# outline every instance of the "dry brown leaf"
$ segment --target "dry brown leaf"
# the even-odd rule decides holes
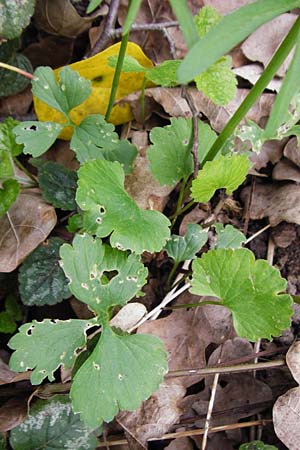
[[[165,450],[193,450],[193,446],[192,442],[189,438],[185,437],[184,438],[180,438],[174,439],[166,448],[165,446]]]
[[[289,160],[285,158],[283,158],[276,164],[272,172],[272,178],[275,180],[287,180],[291,181],[300,182],[300,168],[293,163]]]
[[[74,151],[70,149],[70,141],[64,141],[58,139],[54,144],[42,157],[44,160],[51,161],[59,163],[63,165],[68,169],[73,170],[78,170],[79,166],[79,162],[76,158]]]
[[[300,434],[300,429],[299,425],[300,419],[300,387],[291,389],[283,395],[278,398],[273,408],[273,419],[274,429],[276,434],[289,450],[299,450]]]
[[[294,163],[296,166],[300,167],[300,145],[298,145],[298,142],[296,137],[294,137],[288,141],[285,147],[283,152],[284,156]]]
[[[19,93],[8,97],[0,97],[0,116],[7,117],[8,115],[21,116],[25,115],[28,111],[32,102],[33,98],[30,85],[26,89]]]
[[[225,0],[227,1],[221,0],[203,0],[205,5],[207,6],[211,6],[217,10],[220,14],[224,15],[228,14],[236,9],[237,9],[250,3],[252,3],[256,0]]]
[[[256,220],[268,217],[271,225],[274,226],[284,221],[300,225],[300,185],[293,183],[288,183],[286,184],[272,184],[256,185],[251,200],[251,204],[248,212],[250,218]],[[245,205],[248,205],[249,197],[251,194],[251,187],[245,187],[241,193],[241,198]]]
[[[286,248],[295,240],[297,236],[296,229],[295,225],[293,224],[282,222],[274,228],[272,229],[271,233],[272,239],[276,247],[282,248]]]
[[[47,36],[42,38],[41,38],[39,42],[36,42],[26,47],[23,52],[29,59],[34,69],[35,67],[42,66],[46,66],[50,65],[54,69],[65,65],[69,63],[72,56],[74,42],[73,39],[56,36]]]
[[[233,72],[240,77],[248,81],[252,84],[254,85],[260,77],[264,69],[263,68],[260,64],[248,64],[237,68],[233,69]],[[267,85],[267,89],[271,90],[272,91],[279,92],[280,88],[282,84],[282,80],[276,77],[271,80],[271,82]]]
[[[286,362],[294,378],[297,382],[299,385],[300,383],[300,341],[298,341],[293,344],[292,344],[287,353],[286,358]]]
[[[182,411],[178,405],[179,401],[185,396],[185,389],[179,380],[167,380],[161,384],[158,390],[135,411],[131,412],[122,412],[118,414],[117,419],[118,423],[142,445],[144,446],[148,439],[158,437],[167,432],[174,423],[178,422]]]
[[[7,214],[0,218],[0,272],[11,272],[24,260],[26,256],[34,250],[39,244],[45,240],[56,224],[57,218],[54,208],[43,200],[38,189],[29,189],[21,192],[16,201],[10,208],[8,212],[9,218]]]
[[[277,163],[281,158],[283,153],[283,149],[285,144],[287,140],[284,139],[280,141],[276,140],[272,140],[266,141],[263,145],[261,150],[258,154],[253,152],[250,158],[251,161],[254,165],[253,166],[254,169],[259,170],[264,167],[270,162],[273,164]]]
[[[90,28],[92,21],[97,17],[98,13],[83,17],[80,16],[72,4],[70,0],[38,0],[36,4],[34,19],[34,21],[37,27],[51,34],[72,38],[77,36]]]
[[[10,370],[8,365],[0,358],[0,385],[2,385],[30,379],[30,377],[31,373],[29,372],[18,373]]]
[[[196,110],[202,113],[208,118],[213,129],[220,133],[223,128],[249,92],[247,89],[238,89],[235,99],[229,103],[224,107],[217,106],[201,92],[195,88],[190,88],[188,91],[194,103]],[[164,111],[172,117],[191,117],[191,111],[186,101],[182,96],[181,88],[165,88],[158,87],[145,89],[145,99],[152,99],[157,103],[163,107]],[[274,94],[263,94],[260,98],[247,114],[246,118],[250,119],[259,124],[262,119],[269,116],[274,100]],[[124,98],[122,101],[129,103],[137,121],[140,117],[140,93],[136,92]]]
[[[24,421],[28,413],[28,397],[16,397],[9,400],[0,407],[0,432],[4,432],[8,431],[17,426]]]
[[[263,25],[250,35],[242,45],[241,48],[247,58],[251,60],[261,62],[266,67],[277,49],[297,18],[297,15],[287,13],[279,16]],[[283,77],[285,74],[292,58],[292,53],[286,59],[283,64],[277,72],[277,76]]]

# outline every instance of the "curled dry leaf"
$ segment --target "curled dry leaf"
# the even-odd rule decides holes
[[[205,7],[206,6],[210,6],[216,9],[220,14],[225,15],[226,15],[237,9],[250,3],[252,3],[256,0],[225,0],[227,1],[221,0],[204,0]]]
[[[283,153],[283,149],[287,140],[286,138],[280,141],[276,140],[272,140],[266,141],[263,145],[261,150],[259,154],[253,152],[250,159],[253,164],[253,169],[259,170],[264,167],[270,162],[273,164],[277,163],[281,158]]]
[[[272,184],[256,185],[253,193],[251,197],[251,203],[248,211],[250,219],[257,220],[268,217],[271,225],[274,226],[284,221],[300,225],[300,185],[293,183],[289,183],[282,185]],[[241,193],[241,198],[244,204],[248,205],[251,188],[246,186]]]
[[[87,30],[96,16],[92,14],[92,15],[85,17],[80,16],[72,4],[70,0],[38,0],[36,4],[34,20],[38,28],[51,34],[72,38],[77,36]]]
[[[299,146],[296,136],[288,141],[284,148],[283,155],[287,158],[297,166],[300,167],[300,144]]]
[[[0,385],[9,384],[9,383],[13,383],[24,380],[29,380],[30,378],[30,373],[28,372],[18,373],[13,371],[9,369],[8,365],[0,358]]]
[[[5,215],[0,220],[0,272],[11,272],[24,260],[26,256],[34,250],[39,244],[45,240],[56,224],[57,219],[55,209],[44,201],[41,196],[39,190],[35,189],[29,189],[20,193],[16,201],[10,208],[8,212],[9,216]]]
[[[300,418],[300,387],[291,389],[283,395],[278,398],[273,409],[273,420],[275,432],[281,441],[286,445],[289,450],[299,450],[300,434],[299,420]],[[295,380],[300,384],[300,342],[298,341],[291,346],[286,356],[286,362]]]
[[[28,111],[32,102],[33,97],[31,90],[31,86],[29,86],[24,90],[17,94],[6,97],[0,97],[0,116],[5,117],[12,115],[15,117],[25,115]]]
[[[27,415],[28,411],[28,401],[27,397],[21,396],[23,397],[16,397],[12,398],[5,403],[0,407],[0,432],[5,432],[10,430],[14,428],[24,421]]]
[[[39,42],[35,42],[29,45],[22,53],[27,56],[31,63],[34,68],[41,66],[48,66],[50,62],[52,68],[56,68],[67,64],[70,60],[72,56],[74,43],[73,39],[56,36],[47,36],[40,39]]]
[[[297,18],[297,15],[287,13],[279,16],[263,25],[248,37],[242,45],[241,48],[247,58],[253,61],[259,61],[266,67],[277,49]],[[277,72],[277,76],[284,77],[293,55],[291,53]]]
[[[272,174],[272,178],[275,180],[287,180],[291,181],[300,182],[300,168],[293,163],[289,160],[285,158],[284,158],[278,162],[274,168]]]
[[[254,85],[260,77],[264,69],[263,68],[260,64],[247,64],[236,68],[232,70],[235,74],[248,81],[252,84]],[[275,77],[267,86],[267,90],[268,89],[272,91],[279,92],[282,82],[283,81],[279,78]]]

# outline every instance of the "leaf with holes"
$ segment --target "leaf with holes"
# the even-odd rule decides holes
[[[182,179],[187,177],[193,172],[193,159],[191,151],[192,128],[191,121],[183,118],[171,118],[171,124],[164,127],[156,127],[151,130],[150,135],[151,145],[147,152],[147,156],[150,162],[149,170],[161,185],[174,185]]]
[[[199,171],[197,178],[193,180],[192,187],[192,195],[194,200],[198,202],[208,202],[213,196],[216,190],[222,188],[226,189],[226,194],[229,195],[243,183],[248,173],[249,167],[248,157],[245,155],[232,154],[225,156],[221,155],[216,159],[212,161],[209,161],[204,165],[203,169]]]
[[[20,187],[18,182],[14,179],[8,179],[2,183],[2,187],[0,189],[0,217],[4,216],[9,209],[11,205],[15,202],[18,196],[20,191]]]
[[[205,244],[208,238],[208,233],[205,229],[204,231],[201,226],[197,224],[188,224],[187,227],[185,236],[172,235],[170,239],[166,244],[165,249],[170,257],[174,259],[177,264],[186,260],[194,259],[197,253]]]
[[[30,154],[36,158],[44,153],[50,148],[57,138],[60,132],[63,128],[63,126],[57,123],[53,122],[23,121],[13,129],[16,136],[16,142],[19,144],[23,144],[24,148],[23,152],[26,154]]]
[[[286,280],[280,277],[280,273],[277,269],[271,266],[264,260],[255,260],[253,253],[247,249],[220,249],[211,250],[193,262],[193,276],[190,292],[199,295],[206,295],[216,297],[220,300],[219,304],[229,308],[232,314],[234,327],[238,335],[253,341],[263,338],[272,339],[272,336],[279,336],[285,328],[289,327],[292,313],[292,298],[286,294],[281,294],[286,288]]]
[[[95,450],[97,446],[97,440],[95,435],[90,428],[80,421],[80,417],[73,412],[70,399],[67,395],[56,395],[49,399],[42,400],[40,399],[30,404],[30,409],[28,417],[19,425],[10,431],[10,445],[15,450],[21,450],[44,449],[51,450],[55,448],[57,450],[71,449],[82,450]]]
[[[157,389],[167,371],[167,364],[166,353],[160,340],[154,336],[141,334],[131,335],[115,331],[108,327],[104,327],[101,337],[93,352],[75,374],[71,390],[71,395],[74,411],[81,414],[81,419],[94,429],[103,421],[110,422],[120,409],[132,411],[137,408],[142,401],[146,399]]]
[[[38,182],[44,199],[55,207],[64,210],[76,210],[75,194],[77,187],[77,175],[76,171],[68,170],[62,165],[55,162],[47,161],[40,159],[31,159],[29,163],[38,168]]]
[[[124,172],[121,166],[118,162],[111,162],[103,160],[87,161],[78,171],[79,178],[76,196],[76,200],[80,208],[84,211],[83,224],[86,230],[100,237],[105,237],[110,235],[110,242],[112,246],[124,250],[129,249],[136,253],[140,254],[146,251],[153,252],[160,251],[163,247],[170,234],[169,228],[170,222],[164,215],[157,211],[151,210],[144,210],[138,207],[132,198],[128,195],[124,189]]]
[[[136,147],[125,140],[120,140],[117,133],[114,130],[114,126],[106,122],[103,116],[99,115],[90,115],[82,121],[80,125],[75,128],[70,144],[71,148],[75,151],[77,159],[82,163],[94,159],[105,159],[111,161],[119,161],[127,174],[132,171],[132,165],[137,153]]]
[[[31,369],[31,382],[33,385],[40,384],[47,376],[50,382],[55,380],[54,373],[61,365],[66,369],[73,367],[76,356],[76,351],[84,347],[86,343],[86,331],[96,323],[90,320],[84,320],[70,319],[65,321],[45,319],[41,322],[34,321],[23,325],[19,328],[19,332],[11,338],[8,345],[11,349],[15,350],[10,359],[9,365],[12,371],[21,372]]]
[[[75,235],[72,246],[68,244],[64,244],[60,250],[60,254],[62,261],[62,266],[65,273],[69,280],[69,289],[78,299],[85,303],[97,314],[103,314],[112,306],[119,305],[123,305],[136,295],[138,294],[141,288],[146,283],[147,270],[140,261],[139,257],[133,254],[127,255],[126,253],[103,244],[100,239],[93,239],[90,235]]]
[[[70,298],[71,294],[68,287],[68,283],[63,271],[59,265],[59,248],[65,242],[58,238],[50,238],[47,243],[40,246],[33,251],[26,259],[21,266],[19,273],[19,286],[21,299],[24,304],[29,306],[53,305],[60,302],[64,299]]]
[[[1,4],[0,13],[0,39],[5,40],[12,39],[19,36],[22,32],[25,27],[29,24],[31,16],[33,15],[35,6],[35,0],[2,0]]]
[[[74,108],[85,101],[89,96],[91,92],[91,85],[90,81],[83,78],[78,73],[67,66],[64,66],[59,72],[59,80],[57,81],[55,77],[54,72],[50,67],[38,67],[34,73],[36,79],[32,83],[32,91],[34,96],[56,110],[66,115]]]
[[[254,152],[259,153],[265,140],[264,135],[264,131],[265,130],[260,127],[254,122],[249,119],[247,121],[247,125],[244,125],[240,127],[240,128],[236,130],[235,135],[242,141],[248,141],[251,143],[251,147]]]
[[[242,247],[242,245],[246,240],[245,235],[237,229],[232,226],[233,225],[227,224],[224,228],[224,225],[220,223],[215,223],[214,227],[217,233],[217,242],[215,247],[216,249],[221,248],[229,248],[234,249]]]

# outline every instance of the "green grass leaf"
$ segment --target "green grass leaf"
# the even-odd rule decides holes
[[[195,224],[188,224],[187,227],[185,236],[172,235],[170,239],[166,244],[165,249],[169,257],[173,258],[176,264],[178,264],[186,260],[194,259],[197,253],[205,244],[208,238],[208,232],[202,229],[201,225]]]
[[[65,321],[45,319],[41,322],[34,321],[23,325],[19,328],[19,332],[11,338],[8,344],[11,349],[15,350],[10,359],[9,365],[12,371],[23,372],[32,368],[31,381],[33,385],[40,384],[44,379],[48,377],[49,381],[54,381],[54,372],[61,366],[67,369],[72,367],[76,358],[76,350],[83,348],[86,343],[86,331],[94,325],[92,321],[84,320],[70,319]]]
[[[186,0],[180,0],[182,1],[174,0],[170,0],[171,7],[178,21],[185,40],[189,49],[198,41],[198,35],[196,27],[193,18],[192,14]]]
[[[86,14],[89,14],[94,11],[97,7],[101,5],[102,1],[103,0],[90,0],[89,4],[86,11]]]
[[[59,265],[59,248],[65,242],[59,238],[50,238],[47,243],[36,248],[25,260],[21,266],[19,272],[19,288],[22,302],[26,305],[30,306],[34,305],[38,306],[45,305],[54,305],[71,296],[68,286],[68,281],[65,276],[63,271]]]
[[[1,217],[6,214],[10,207],[16,200],[19,194],[20,190],[20,186],[18,182],[14,179],[8,179],[2,183],[2,187],[0,189],[0,217]]]
[[[199,75],[195,77],[196,86],[200,90],[217,105],[225,105],[235,98],[237,81],[235,74],[231,70],[232,59],[228,56],[224,56]]]
[[[65,273],[69,280],[69,289],[77,298],[88,305],[91,310],[100,315],[107,312],[110,307],[116,305],[123,305],[136,295],[137,295],[146,281],[147,274],[147,270],[140,261],[139,257],[133,254],[127,256],[126,252],[122,252],[103,244],[100,239],[93,239],[90,235],[75,235],[72,246],[68,244],[64,244],[60,250],[60,254],[62,261],[62,266]]]
[[[44,199],[55,207],[64,210],[76,210],[77,205],[76,204],[75,197],[77,186],[77,172],[67,169],[62,165],[58,163],[39,159],[31,159],[29,163],[38,168],[38,182]]]
[[[84,212],[84,226],[86,230],[100,237],[105,237],[110,235],[110,242],[112,246],[124,250],[129,249],[136,253],[140,254],[146,251],[153,252],[160,251],[163,247],[170,234],[169,228],[170,222],[164,215],[157,211],[140,209],[124,189],[124,172],[120,164],[116,162],[109,162],[104,160],[88,161],[79,169],[78,173],[79,177],[76,198],[77,203]]]
[[[79,369],[75,375],[71,390],[71,395],[74,411],[80,414],[83,421],[94,429],[103,421],[110,422],[120,409],[132,411],[137,408],[142,401],[146,399],[157,389],[167,371],[166,353],[160,340],[154,336],[138,334],[134,335],[124,334],[119,334],[106,326],[92,354]]]
[[[192,184],[192,195],[194,200],[198,202],[208,202],[214,195],[217,189],[226,188],[226,194],[230,194],[242,184],[246,177],[249,167],[248,157],[245,155],[232,154],[225,156],[221,155],[216,159],[212,161],[208,161],[204,166],[202,170],[200,170],[197,177]]]
[[[246,238],[244,234],[230,224],[224,225],[220,223],[215,223],[214,227],[217,233],[217,242],[215,248],[218,249],[223,248],[227,248],[236,249],[241,247],[246,240]]]
[[[220,304],[230,309],[233,319],[234,328],[238,335],[252,341],[256,341],[261,338],[272,339],[272,336],[279,336],[285,328],[289,327],[292,313],[292,298],[286,294],[281,294],[286,288],[286,280],[280,277],[280,273],[277,269],[271,266],[264,260],[255,260],[253,253],[247,249],[219,249],[210,251],[193,262],[193,277],[190,292],[194,294],[212,296],[220,299]]]
[[[114,126],[106,121],[104,117],[100,115],[91,115],[82,121],[80,125],[75,128],[70,144],[71,148],[75,151],[77,159],[82,163],[95,159],[105,159],[109,161],[118,161],[122,166],[126,174],[131,173],[134,160],[137,155],[137,151],[136,147],[126,140],[120,140],[117,133],[114,130]]]
[[[255,2],[244,6],[227,15],[193,46],[189,51],[178,70],[178,78],[181,83],[188,83],[218,60],[222,56],[228,52],[235,46],[263,24],[271,20],[275,17],[283,13],[299,6],[299,0],[268,0],[259,0]]]
[[[81,77],[78,73],[66,65],[59,73],[59,81],[56,80],[53,70],[49,67],[40,67],[35,70],[34,74],[36,79],[32,81],[32,94],[50,106],[68,116],[69,111],[80,104],[89,97],[91,90],[91,82]]]
[[[55,122],[24,121],[17,125],[13,130],[16,136],[16,140],[17,144],[23,144],[24,148],[23,153],[33,155],[31,156],[37,157],[43,154],[50,148],[57,138],[64,126]]]
[[[75,449],[78,450],[95,450],[97,446],[97,440],[91,429],[80,421],[80,417],[73,412],[70,400],[67,395],[55,395],[54,397],[44,400],[40,399],[30,404],[30,411],[28,417],[19,425],[11,430],[10,435],[10,444],[13,450],[30,450],[34,449],[57,450]]]
[[[150,137],[152,144],[147,151],[147,156],[150,162],[149,169],[157,181],[162,185],[166,184],[172,186],[184,178],[187,178],[193,171],[193,159],[191,151],[192,127],[191,121],[183,118],[171,118],[171,124],[164,127],[156,127],[151,130]]]

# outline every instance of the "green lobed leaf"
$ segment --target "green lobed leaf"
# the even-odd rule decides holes
[[[223,248],[227,248],[236,249],[242,247],[242,245],[246,240],[245,235],[237,229],[232,226],[233,225],[227,224],[224,228],[224,225],[220,223],[215,223],[214,227],[217,233],[217,242],[215,247],[216,249]]]
[[[32,82],[32,91],[34,96],[35,96],[53,108],[67,115],[71,109],[82,103],[84,100],[88,98],[91,92],[91,82],[80,76],[76,71],[72,70],[69,66],[65,66],[59,73],[59,81],[56,80],[53,70],[49,67],[39,67],[34,71],[35,78]]]
[[[186,260],[194,259],[197,253],[205,244],[208,238],[208,233],[205,229],[204,231],[201,226],[197,224],[188,224],[186,230],[185,236],[171,235],[170,240],[166,243],[165,249],[169,257],[173,258],[177,264]]]
[[[278,448],[272,445],[267,445],[265,444],[261,441],[253,441],[248,443],[242,444],[239,448],[239,450],[278,450]]]
[[[171,87],[180,84],[177,77],[177,72],[179,67],[181,63],[181,60],[167,60],[162,63],[150,69],[146,69],[145,75],[147,79],[160,86],[167,87]]]
[[[221,155],[216,159],[212,161],[208,161],[204,166],[202,170],[199,171],[197,178],[193,180],[192,187],[192,195],[194,200],[198,202],[206,202],[210,200],[217,189],[226,188],[226,194],[230,194],[242,184],[248,174],[249,166],[248,156],[244,155],[232,154],[230,155]]]
[[[125,55],[122,67],[122,72],[126,73],[135,72],[146,72],[147,68],[141,65],[137,59],[129,55]],[[113,55],[115,56],[110,56],[108,59],[108,65],[113,68],[116,68],[118,59],[118,55]]]
[[[105,159],[111,161],[118,161],[122,166],[126,174],[131,172],[133,162],[137,154],[137,148],[126,140],[119,140],[118,134],[114,130],[114,126],[106,121],[104,117],[100,115],[90,115],[80,123],[80,125],[75,128],[70,145],[80,163],[95,159]]]
[[[59,250],[64,241],[59,238],[50,238],[46,243],[36,248],[25,260],[22,264],[19,271],[19,287],[21,299],[24,304],[30,306],[34,305],[38,306],[45,305],[54,305],[71,296],[68,286],[68,282],[63,271],[59,265]]]
[[[192,128],[191,121],[183,118],[171,118],[171,124],[164,127],[156,127],[151,130],[150,137],[152,144],[147,151],[147,156],[150,162],[149,170],[161,185],[174,185],[182,179],[187,178],[193,171],[193,159],[191,151]]]
[[[206,35],[210,29],[214,27],[222,18],[222,17],[215,8],[214,8],[210,6],[205,6],[200,9],[200,10],[197,15],[194,16],[194,21],[199,37],[202,37]]]
[[[90,428],[80,421],[80,417],[73,412],[70,399],[65,395],[55,395],[54,397],[44,400],[40,399],[31,404],[28,417],[19,425],[10,431],[10,444],[13,450],[31,450],[35,449],[56,450],[95,450],[97,446],[97,439]]]
[[[276,0],[275,4],[273,0],[259,0],[255,2],[244,6],[234,11],[226,16],[218,23],[204,36],[197,42],[193,46],[189,51],[178,70],[178,78],[181,83],[186,83],[194,79],[194,77],[205,70],[218,60],[222,56],[243,40],[260,26],[281,14],[294,8],[299,7],[299,0]]]
[[[129,249],[136,253],[140,254],[145,251],[154,252],[161,250],[170,234],[169,228],[170,222],[164,215],[157,211],[140,209],[124,189],[124,171],[119,163],[102,160],[85,162],[78,172],[79,179],[76,200],[80,208],[84,211],[83,224],[86,230],[100,237],[110,236],[111,246],[124,250]]]
[[[20,186],[18,182],[14,179],[8,179],[2,183],[2,187],[0,189],[0,217],[1,217],[6,214],[10,207],[16,200],[19,194],[20,190]]]
[[[0,39],[12,39],[19,36],[22,32],[25,27],[29,24],[31,16],[33,15],[35,6],[35,0],[2,0],[0,8]]]
[[[160,340],[154,336],[138,334],[134,335],[116,333],[109,327],[104,327],[101,337],[91,355],[75,374],[71,390],[71,395],[74,411],[81,414],[82,420],[93,428],[98,426],[102,421],[110,422],[120,409],[132,411],[137,408],[142,401],[146,399],[157,389],[167,371],[166,353]]]
[[[235,330],[239,336],[244,337],[251,341],[256,341],[261,338],[272,339],[272,336],[279,336],[283,330],[289,326],[292,313],[292,298],[286,294],[281,294],[286,288],[286,280],[280,277],[280,273],[277,269],[271,266],[264,260],[255,260],[253,253],[247,249],[220,249],[211,250],[193,262],[193,277],[190,292],[194,294],[212,296],[220,299],[220,304],[230,309],[233,317],[233,322]]]
[[[24,90],[30,83],[30,79],[13,71],[5,69],[0,68],[0,97],[4,96],[8,96],[16,94]],[[27,72],[32,73],[33,69],[31,64],[27,57],[22,54],[18,53],[11,56],[7,62],[7,63],[20,69]],[[1,16],[1,9],[0,14]]]
[[[249,141],[251,144],[251,148],[254,152],[259,153],[265,140],[264,134],[264,130],[258,125],[254,122],[249,119],[248,118],[246,122],[247,124],[246,125],[242,125],[239,129],[236,130],[235,135],[242,141]]]
[[[29,154],[35,157],[39,156],[46,152],[53,144],[57,138],[64,126],[55,122],[24,121],[22,122],[14,128],[14,132],[16,135],[16,143],[25,145],[23,151],[25,154]]]
[[[0,180],[6,180],[4,179],[10,178],[14,176],[14,172],[13,161],[9,151],[0,148]]]
[[[75,235],[72,246],[68,244],[64,244],[60,250],[60,254],[62,261],[61,265],[65,273],[69,280],[69,289],[77,298],[88,305],[91,310],[100,315],[107,312],[110,307],[117,305],[123,305],[138,293],[146,281],[147,274],[147,270],[140,261],[139,257],[133,254],[127,256],[126,252],[123,252],[103,244],[101,239],[93,239],[90,235]],[[106,277],[110,275],[113,276],[110,280]]]
[[[55,207],[64,210],[75,210],[77,206],[76,204],[75,197],[77,186],[77,175],[76,171],[66,169],[64,166],[58,163],[39,159],[31,159],[29,163],[38,168],[38,182],[44,199]]]
[[[86,343],[86,331],[94,325],[93,321],[86,320],[70,319],[65,321],[49,319],[46,319],[41,322],[35,321],[22,325],[19,329],[18,333],[11,338],[8,344],[11,349],[15,350],[10,359],[9,363],[10,369],[19,372],[23,372],[32,368],[31,379],[31,383],[34,385],[40,384],[47,376],[50,382],[54,380],[54,372],[62,365],[66,370],[72,367],[77,356],[76,351],[84,347]]]
[[[230,56],[224,56],[203,72],[195,77],[196,86],[200,90],[216,104],[222,106],[233,100],[236,94],[236,90],[237,80],[235,74],[231,70],[232,60]]]

